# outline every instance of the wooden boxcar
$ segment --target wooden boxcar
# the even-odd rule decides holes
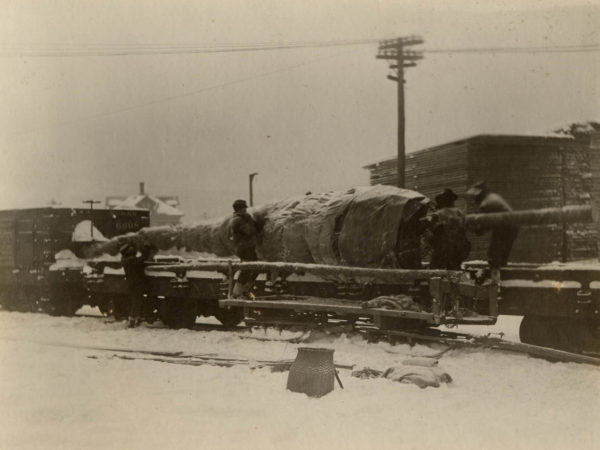
[[[78,264],[78,257],[82,257],[86,247],[97,240],[136,231],[148,225],[148,211],[139,209],[131,210],[73,208],[58,206],[18,209],[0,211],[0,299],[3,308],[24,311],[42,309],[54,314],[73,314],[87,297],[83,280],[82,264]],[[61,261],[57,262],[56,256],[59,252],[66,253],[67,260],[61,266]]]

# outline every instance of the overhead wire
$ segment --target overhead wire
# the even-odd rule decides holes
[[[167,55],[174,55],[271,51],[346,46],[368,45],[381,42],[385,39],[368,38],[347,40],[279,42],[236,43],[172,44],[137,44],[121,45],[117,44],[99,45],[95,44],[80,46],[34,47],[8,47],[0,48],[0,57],[81,57]],[[425,53],[531,53],[555,53],[596,52],[600,51],[600,43],[553,46],[503,47],[491,47],[421,48],[417,47],[416,50]]]
[[[0,56],[37,57],[63,57],[86,56],[123,56],[156,55],[197,54],[243,52],[269,51],[291,49],[301,49],[330,47],[363,45],[377,43],[380,39],[357,39],[349,40],[275,43],[271,42],[246,44],[221,44],[217,43],[185,46],[155,45],[146,47],[142,46],[119,46],[115,47],[98,46],[66,47],[54,49],[39,49],[35,48],[15,49],[6,49],[0,50]]]
[[[260,73],[242,78],[238,78],[227,82],[217,84],[175,95],[160,98],[122,108],[100,113],[85,116],[75,119],[66,121],[62,121],[43,127],[43,129],[74,124],[84,122],[90,120],[114,115],[179,99],[194,96],[209,91],[218,89],[256,79],[284,72],[325,60],[335,58],[350,53],[357,52],[353,50],[315,58],[274,70]],[[26,134],[33,130],[21,131],[23,132],[8,133],[8,135],[21,135]]]
[[[559,46],[529,47],[487,47],[475,48],[423,49],[418,51],[424,53],[559,53],[582,52],[595,52],[600,51],[600,44],[581,44],[583,45]]]
[[[0,56],[121,56],[129,54],[134,55],[185,54],[271,50],[318,48],[341,46],[351,46],[371,44],[380,42],[384,39],[371,39],[364,39],[306,42],[291,42],[274,45],[268,42],[247,44],[225,43],[218,43],[202,44],[206,47],[198,47],[191,44],[189,48],[180,46],[166,47],[151,46],[147,48],[121,47],[109,48],[105,46],[99,46],[97,51],[85,51],[81,49],[66,53],[62,50],[58,51],[53,50],[45,52],[14,54],[9,51],[0,50]],[[253,75],[179,94],[155,99],[142,103],[105,112],[84,116],[76,119],[56,123],[50,126],[61,126],[78,123],[98,118],[105,117],[196,95],[209,91],[237,84],[286,71],[326,59],[337,57],[350,52],[344,52],[334,55],[330,55],[313,59],[274,70]],[[492,53],[496,54],[519,53],[560,53],[583,52],[600,52],[600,44],[581,44],[566,46],[520,47],[494,47],[419,49],[421,53],[437,54],[462,53]],[[27,130],[8,134],[17,135],[27,134]],[[163,44],[168,46],[173,44]]]

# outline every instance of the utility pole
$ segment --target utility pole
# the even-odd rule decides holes
[[[90,211],[91,232],[90,234],[92,242],[93,240],[93,231],[94,227],[93,220],[93,205],[101,203],[100,201],[88,200],[84,201],[81,203],[86,203],[90,205]]]
[[[253,181],[256,175],[257,177],[258,173],[252,173],[250,174],[249,175],[249,206],[253,206]]]
[[[404,75],[404,69],[410,67],[416,66],[416,61],[423,58],[422,53],[404,49],[405,47],[424,43],[423,39],[418,36],[409,36],[380,42],[376,59],[386,59],[394,61],[389,66],[393,73],[387,76],[387,78],[398,83],[398,170],[398,187],[405,188],[405,122],[404,87],[405,80]]]

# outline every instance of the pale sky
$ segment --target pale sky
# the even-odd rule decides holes
[[[81,205],[81,201],[136,193],[141,180],[154,195],[179,195],[188,222],[206,212],[212,216],[230,213],[232,200],[248,197],[248,173],[259,172],[254,188],[256,204],[300,194],[368,184],[368,173],[362,166],[396,154],[396,84],[386,79],[388,62],[375,59],[378,44],[238,53],[86,56],[30,56],[31,51],[103,48],[147,48],[237,44],[308,42],[391,38],[418,33],[426,42],[414,50],[496,47],[537,47],[600,44],[600,1],[547,0],[529,1],[438,1],[312,0],[308,1],[106,0],[0,1],[0,174],[1,178],[0,209],[45,204],[52,198],[66,204]],[[567,121],[599,119],[600,51],[580,53],[476,53],[458,54],[430,53],[406,74],[406,140],[408,152],[481,133],[518,134],[544,133]]]

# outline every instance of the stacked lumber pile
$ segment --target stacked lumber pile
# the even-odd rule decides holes
[[[491,190],[503,196],[515,210],[564,207],[570,205],[589,205],[595,193],[592,187],[600,175],[600,162],[599,150],[593,146],[591,136],[586,141],[565,136],[525,136],[481,135],[410,153],[406,156],[406,187],[433,198],[445,188],[452,188],[460,197],[456,204],[467,213],[476,212],[474,204],[461,197],[473,183],[485,179]],[[594,225],[573,223],[564,225],[559,223],[530,226],[521,229],[511,255],[511,262],[533,262],[537,263],[585,259],[597,256],[598,233]],[[365,167],[370,171],[371,184],[397,184],[397,161],[395,157]],[[489,236],[469,235],[472,245],[470,259],[486,259]]]

